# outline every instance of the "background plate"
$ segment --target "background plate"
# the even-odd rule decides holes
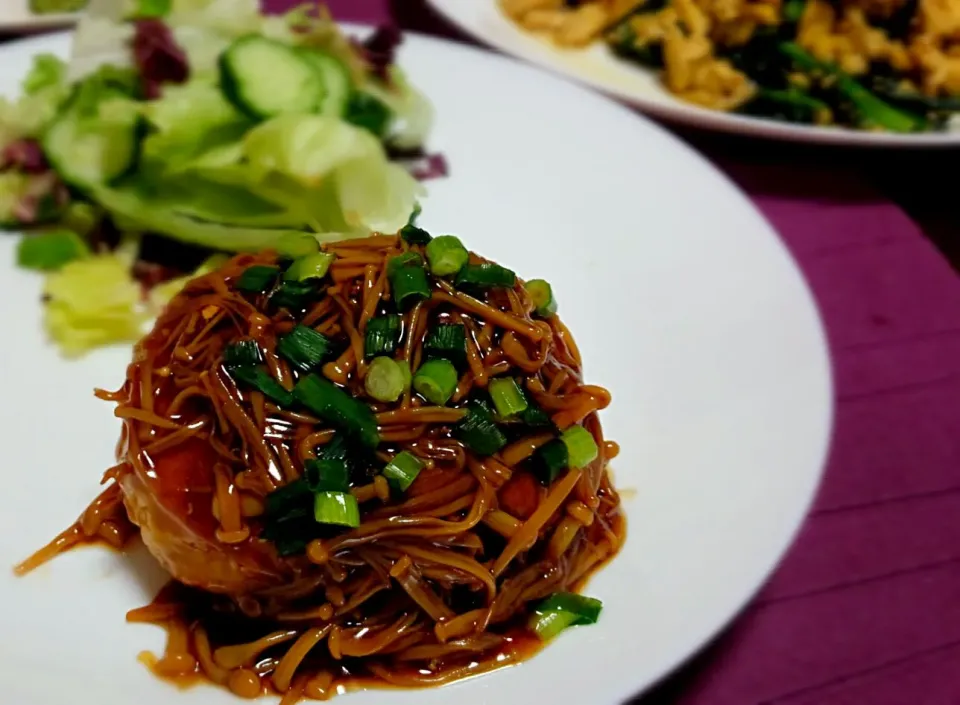
[[[553,282],[562,314],[581,345],[588,381],[610,387],[615,401],[602,415],[607,435],[623,445],[613,469],[628,512],[629,536],[622,553],[589,584],[589,593],[604,600],[604,615],[595,627],[571,630],[524,665],[437,690],[357,693],[344,700],[355,705],[527,705],[537,699],[557,705],[611,705],[650,685],[701,646],[741,608],[773,568],[805,514],[821,472],[831,421],[831,383],[823,331],[808,289],[777,236],[740,193],[704,160],[653,124],[605,99],[516,62],[448,43],[411,36],[400,57],[409,74],[434,100],[440,117],[431,145],[447,155],[452,178],[431,182],[422,222],[429,230],[458,233],[471,248],[514,268],[524,278],[543,277]],[[102,351],[79,362],[65,363],[45,341],[40,322],[40,278],[14,268],[14,238],[0,239],[0,330],[7,332],[0,350],[0,467],[7,477],[0,500],[0,565],[13,565],[66,526],[95,494],[101,471],[112,463],[119,422],[91,393],[93,386],[119,387],[130,355],[127,349]],[[94,548],[71,553],[27,578],[0,576],[0,689],[11,702],[54,705],[80,700],[106,705],[236,704],[235,697],[205,686],[179,693],[155,679],[136,661],[137,651],[162,647],[159,629],[124,623],[124,611],[150,600],[163,578],[141,552],[132,561]],[[35,51],[67,52],[65,34],[0,47],[0,92],[13,94]]]
[[[617,97],[658,118],[703,129],[798,142],[867,147],[910,148],[928,148],[960,145],[960,131],[910,135],[879,133],[797,125],[708,110],[679,100],[666,90],[654,72],[618,59],[604,45],[594,45],[584,49],[561,49],[522,30],[500,11],[496,0],[427,0],[435,9],[475,38],[506,53],[519,57]]]

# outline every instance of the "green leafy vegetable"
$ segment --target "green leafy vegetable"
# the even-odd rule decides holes
[[[17,250],[17,265],[26,268],[44,270],[55,270],[70,262],[90,255],[89,247],[75,232],[64,230],[58,230],[25,236],[20,240]]]

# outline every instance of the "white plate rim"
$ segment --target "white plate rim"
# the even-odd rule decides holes
[[[664,88],[659,91],[669,102],[656,101],[641,93],[624,90],[616,84],[579,67],[571,67],[560,60],[573,56],[578,52],[553,47],[543,41],[533,39],[500,13],[496,0],[427,0],[434,10],[462,31],[488,46],[538,65],[566,78],[598,90],[663,121],[710,131],[774,140],[842,147],[902,149],[906,148],[931,149],[960,146],[960,131],[906,135],[798,125],[713,111],[672,98]],[[649,70],[629,65],[609,54],[604,66],[626,68],[651,74]],[[489,22],[498,24],[498,32],[486,31],[484,25]]]
[[[657,133],[658,138],[698,162],[701,168],[709,172],[762,226],[770,237],[790,275],[796,279],[806,306],[815,319],[814,335],[820,358],[818,362],[822,376],[819,382],[823,388],[822,433],[817,446],[818,465],[809,478],[808,490],[792,508],[791,528],[784,533],[782,544],[749,589],[743,591],[740,599],[708,625],[703,625],[700,635],[685,653],[672,658],[669,665],[659,670],[657,675],[640,685],[629,685],[626,678],[619,683],[618,692],[636,694],[646,691],[681,665],[719,634],[749,603],[775,570],[779,562],[796,537],[811,506],[825,469],[834,423],[833,374],[829,347],[824,324],[809,284],[787,247],[767,220],[731,180],[707,160],[681,140],[665,129],[613,102],[608,100],[611,109],[630,114],[631,119],[640,121],[647,129]],[[414,41],[449,51],[464,52],[519,69],[519,64],[508,57],[499,57],[478,49],[431,36],[407,33]],[[70,33],[63,32],[39,37],[28,37],[0,46],[0,58],[5,52],[24,51],[46,51],[58,42],[65,41]],[[364,26],[344,23],[345,29],[358,31],[366,30]],[[537,69],[527,68],[543,76],[548,76]]]

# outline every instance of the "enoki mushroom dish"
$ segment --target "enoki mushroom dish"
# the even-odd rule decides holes
[[[602,604],[578,592],[592,573],[617,553],[625,538],[625,520],[607,468],[618,446],[604,439],[597,413],[610,403],[607,390],[584,383],[578,346],[558,316],[551,286],[544,280],[520,281],[512,271],[469,252],[456,236],[433,237],[412,223],[399,233],[336,243],[294,261],[270,253],[240,255],[185,285],[137,347],[119,391],[96,391],[122,421],[117,463],[103,475],[104,490],[72,526],[16,569],[23,574],[71,547],[96,541],[120,547],[136,534],[173,579],[151,604],[128,613],[127,621],[156,623],[168,631],[166,651],[148,660],[153,672],[168,679],[207,679],[245,698],[279,692],[283,703],[328,697],[355,687],[436,685],[518,662],[569,626],[596,623]]]

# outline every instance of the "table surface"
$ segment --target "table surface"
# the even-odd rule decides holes
[[[802,531],[770,581],[743,614],[717,640],[659,686],[633,700],[631,705],[958,705],[960,701],[960,362],[960,227],[950,204],[955,181],[940,175],[959,152],[891,152],[793,146],[680,129],[679,134],[737,181],[775,226],[805,272],[826,323],[834,365],[837,407],[833,444],[824,483]],[[343,20],[379,23],[393,18],[402,28],[470,42],[429,10],[423,0],[331,0],[328,5]],[[266,0],[273,9],[294,4],[285,0]]]

